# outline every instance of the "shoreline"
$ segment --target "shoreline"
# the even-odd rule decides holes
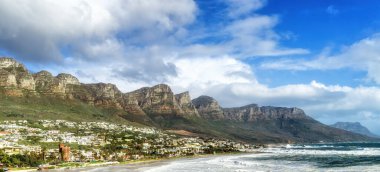
[[[133,171],[138,171],[142,169],[147,168],[156,167],[168,164],[171,162],[175,161],[186,160],[190,160],[204,158],[209,158],[216,157],[234,155],[238,155],[251,154],[260,153],[257,151],[253,151],[255,152],[237,152],[225,153],[207,154],[203,154],[190,156],[186,156],[167,158],[151,159],[134,161],[134,162],[128,161],[130,162],[121,162],[123,163],[113,165],[105,166],[93,167],[95,168],[89,167],[71,169],[68,171],[72,171],[93,170],[97,169],[101,170],[101,168],[118,168],[125,167],[130,171],[135,172]]]
[[[114,161],[102,162],[98,162],[88,163],[90,162],[82,163],[76,163],[82,165],[74,166],[63,166],[52,169],[42,170],[45,171],[101,171],[104,167],[104,169],[111,168],[109,169],[116,168],[122,168],[124,167],[129,170],[134,171],[142,171],[140,170],[146,168],[148,169],[152,167],[156,167],[168,164],[174,161],[189,160],[205,158],[219,157],[224,156],[239,155],[254,154],[258,154],[262,153],[261,149],[250,149],[250,151],[232,152],[219,153],[211,154],[200,154],[185,156],[170,157],[170,158],[166,157],[162,158],[150,158],[137,160],[133,160],[121,162]],[[37,171],[37,168],[26,167],[21,169],[10,169],[10,171],[24,172]],[[286,144],[268,144],[265,148],[282,147],[286,147]],[[73,164],[76,162],[72,162]]]
[[[75,168],[77,167],[71,168],[63,168],[51,170],[48,171],[63,171],[61,170],[69,171],[73,171],[92,170],[104,168],[117,168],[124,167],[128,168],[129,171],[135,171],[142,168],[146,168],[159,166],[167,164],[174,161],[185,160],[213,157],[222,156],[235,155],[252,154],[257,153],[256,151],[254,152],[234,152],[226,153],[206,154],[201,154],[189,156],[184,156],[167,158],[149,159],[138,160],[122,162],[117,164],[108,165],[96,166],[81,167]]]
[[[85,170],[85,171],[98,169],[103,168],[113,168],[128,167],[131,169],[127,169],[133,171],[138,169],[141,168],[157,166],[166,164],[173,161],[182,160],[196,159],[200,158],[204,158],[220,156],[237,155],[252,154],[259,153],[259,151],[254,151],[250,152],[229,152],[225,153],[207,154],[200,154],[188,156],[183,156],[166,158],[148,159],[134,160],[122,162],[113,161],[107,162],[102,162],[98,163],[90,164],[86,166],[77,166],[59,167],[59,168],[43,170],[44,171],[81,171]],[[10,169],[10,171],[21,172],[25,172],[38,171],[38,169],[36,168],[28,168],[24,169],[17,170]]]

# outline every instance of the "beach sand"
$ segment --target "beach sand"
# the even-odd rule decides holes
[[[200,155],[188,157],[179,157],[166,159],[150,160],[145,160],[133,162],[128,162],[124,164],[113,165],[107,166],[86,167],[80,168],[64,169],[60,169],[48,170],[51,171],[55,171],[60,172],[58,171],[77,172],[103,172],[118,171],[139,172],[145,171],[149,169],[169,164],[172,162],[177,161],[185,161],[198,159],[215,157],[224,156],[228,156],[240,154],[247,154],[245,153],[228,153],[224,154],[219,154],[211,155],[213,154],[205,155]]]
[[[173,161],[170,159],[164,159],[160,160],[151,160],[141,161],[131,162],[124,164],[111,165],[101,166],[95,166],[81,167],[75,168],[77,167],[69,168],[64,168],[49,170],[47,171],[56,172],[64,171],[71,172],[92,172],[119,171],[129,171],[133,172],[144,171],[144,169],[146,169],[150,167],[154,167],[163,165],[169,163],[169,161]]]
[[[137,161],[133,162],[129,162],[122,164],[113,165],[105,166],[100,166],[88,167],[78,168],[64,169],[60,169],[48,170],[53,172],[55,171],[60,172],[58,171],[77,172],[95,172],[122,171],[135,172],[139,172],[144,171],[153,167],[156,167],[168,164],[171,162],[176,161],[188,160],[192,159],[208,157],[213,156],[217,156],[215,155],[198,155],[200,156],[186,157],[172,158],[168,159],[148,160]]]

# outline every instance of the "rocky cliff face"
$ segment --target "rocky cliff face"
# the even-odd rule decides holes
[[[36,86],[36,90],[38,93],[45,94],[52,94],[50,95],[61,93],[59,94],[64,94],[65,92],[65,90],[63,86],[59,83],[58,79],[53,76],[50,72],[46,71],[41,71],[33,75],[35,82]]]
[[[6,90],[5,94],[10,95],[22,96],[38,94],[58,96],[63,97],[66,93],[66,89],[67,85],[80,85],[78,79],[71,75],[67,74],[60,74],[55,78],[51,73],[47,71],[43,71],[33,74],[32,74],[21,64],[11,58],[0,58],[0,86],[10,88]]]
[[[13,74],[5,70],[1,69],[0,70],[0,86],[5,87],[13,87],[17,86],[16,76]]]
[[[185,91],[187,92],[185,92],[178,94],[175,95],[175,98],[183,113],[187,116],[191,116],[200,117],[198,112],[191,100],[191,98],[189,92]]]
[[[182,109],[177,101],[176,97],[172,91],[171,91],[170,87],[164,84],[160,84],[152,87],[145,87],[134,91],[129,93],[124,94],[126,105],[127,103],[128,109],[132,109],[131,114],[134,111],[140,112],[142,111],[147,114],[174,115],[186,115],[185,112],[188,109]]]
[[[225,120],[241,122],[250,122],[260,120],[286,119],[308,119],[311,117],[306,116],[303,110],[296,108],[275,107],[267,106],[260,107],[256,104],[252,104],[240,107],[230,108],[221,108],[216,100],[211,97],[207,96],[201,96],[193,100],[193,103],[201,116],[204,118],[214,120]]]
[[[4,93],[11,96],[24,96],[29,95],[44,96],[48,96],[72,99],[77,99],[96,106],[109,107],[115,107],[121,109],[123,108],[123,96],[122,94],[115,85],[99,83],[97,84],[81,84],[77,78],[69,74],[61,73],[54,77],[49,71],[42,71],[32,74],[21,64],[11,58],[0,58],[0,87],[5,87],[8,89],[4,89]]]
[[[232,108],[224,108],[223,111],[223,115],[225,119],[244,122],[248,122],[260,120],[282,119],[305,119],[310,117],[306,116],[303,110],[296,108],[274,107],[269,106],[259,107],[255,104],[251,104],[253,105],[242,106],[244,107]]]
[[[7,87],[12,87],[14,92],[14,93],[18,92],[17,94],[18,96],[22,95],[22,89],[29,90],[31,91],[35,89],[35,84],[34,79],[27,69],[21,64],[11,58],[0,58],[0,86]]]
[[[78,79],[70,74],[62,73],[60,75],[59,73],[56,77],[59,81],[60,82],[65,86],[69,84],[74,85],[80,85],[80,83]]]
[[[253,121],[259,118],[264,118],[263,112],[262,112],[260,107],[259,107],[255,104],[245,106],[236,108],[224,108],[223,111],[223,115],[224,119],[235,121]]]
[[[78,99],[80,100],[96,106],[102,107],[111,108],[123,109],[123,96],[121,92],[115,85],[111,84],[99,83],[95,83],[97,84],[86,84],[78,85],[70,84],[71,88],[67,90],[67,95],[72,98]]]
[[[110,108],[115,108],[123,110],[132,115],[145,115],[149,114],[164,115],[172,115],[188,117],[194,116],[198,116],[198,113],[191,101],[189,94],[187,92],[176,95],[173,93],[169,86],[162,84],[151,87],[145,87],[129,93],[122,93],[115,85],[111,84],[98,83],[94,84],[81,84],[77,78],[69,74],[61,73],[54,77],[49,71],[42,71],[32,74],[21,64],[11,58],[0,58],[0,87],[8,88],[4,91],[6,95],[17,96],[33,95],[40,96],[51,96],[55,97],[79,100],[95,106]]]
[[[49,72],[43,70],[33,75],[36,87],[35,86],[35,91],[43,95],[47,95],[63,97],[70,97],[70,89],[72,85],[80,85],[79,80],[75,77],[69,74],[60,74],[55,77]]]
[[[192,102],[202,118],[213,120],[221,120],[225,119],[223,115],[223,111],[219,104],[218,103],[214,98],[207,96],[201,96],[193,100],[192,101]]]

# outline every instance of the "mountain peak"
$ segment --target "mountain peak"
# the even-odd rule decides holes
[[[9,92],[8,91],[9,95],[22,96],[23,94],[22,89],[30,90],[34,90],[35,88],[35,83],[33,79],[33,77],[25,67],[24,65],[16,61],[15,59],[7,57],[3,57],[1,58],[0,59],[0,70],[1,74],[0,79],[0,86],[10,87],[14,88],[18,88]]]
[[[17,67],[17,71],[26,72],[27,70],[24,65],[20,63],[13,58],[7,57],[0,57],[0,69],[13,69],[14,71]],[[10,70],[6,70],[8,71]]]
[[[191,102],[190,95],[188,91],[187,91],[180,93],[175,95],[175,96],[177,100],[177,101],[181,102],[185,101],[187,102]]]
[[[154,88],[166,89],[170,89],[170,86],[166,84],[158,84],[153,86],[150,88],[156,89]]]
[[[21,65],[20,63],[13,58],[9,57],[0,57],[0,68],[6,68],[12,66],[17,66]]]
[[[380,137],[372,133],[365,127],[359,122],[336,122],[335,124],[331,125],[333,127],[356,133],[372,137]]]
[[[192,102],[198,111],[201,116],[207,119],[218,120],[224,119],[223,112],[223,111],[218,102],[213,98],[209,96],[202,95],[197,98],[192,100]]]
[[[40,76],[53,77],[53,75],[49,72],[45,70],[41,70],[41,71],[34,74],[36,76]]]
[[[192,100],[194,104],[194,105],[198,106],[197,105],[205,104],[218,103],[215,98],[206,95],[203,95],[199,96],[199,97]]]
[[[61,74],[58,74],[56,78],[65,83],[66,84],[80,85],[80,83],[78,79],[74,76],[70,74],[63,73],[59,73]]]
[[[199,117],[198,111],[196,109],[193,103],[192,102],[190,95],[188,91],[186,91],[175,95],[175,98],[178,103],[178,104],[181,108],[186,116],[195,116]]]

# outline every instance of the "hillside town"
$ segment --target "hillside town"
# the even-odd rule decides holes
[[[253,148],[251,144],[246,144],[225,140],[208,138],[190,137],[183,137],[165,131],[152,128],[101,122],[74,122],[62,120],[41,120],[35,121],[19,120],[7,121],[0,122],[0,151],[8,156],[21,155],[36,156],[38,161],[35,165],[41,165],[46,164],[55,165],[64,162],[122,162],[143,159],[154,159],[175,157],[202,154],[209,154],[227,152],[236,152],[249,150]],[[0,165],[18,167],[28,165],[24,163],[9,162],[9,164],[2,164]]]

